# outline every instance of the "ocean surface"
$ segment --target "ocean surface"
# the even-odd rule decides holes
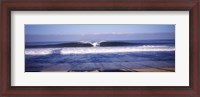
[[[28,72],[56,71],[77,72],[97,71],[102,72],[122,72],[126,71],[130,72],[136,69],[142,69],[155,68],[159,69],[168,68],[175,68],[175,40],[132,40],[120,41],[122,40],[116,41],[92,41],[66,42],[26,42],[25,49],[25,71]]]

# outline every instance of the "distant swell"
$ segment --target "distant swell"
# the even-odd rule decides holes
[[[175,51],[175,48],[171,46],[157,46],[145,45],[143,46],[137,46],[121,47],[115,47],[117,48],[109,47],[102,47],[104,48],[99,47],[93,48],[89,47],[81,48],[83,47],[77,48],[30,48],[25,50],[25,54],[28,55],[41,55],[58,54],[63,54],[61,55],[70,54],[93,54],[110,53],[116,53],[133,52],[148,52],[155,51],[153,52],[158,51]]]
[[[157,43],[139,43],[135,42],[137,43],[125,42],[114,42],[110,41],[108,42],[104,41],[98,42],[93,42],[81,41],[83,42],[78,42],[62,43],[56,44],[40,45],[26,45],[26,48],[50,48],[65,47],[103,47],[118,46],[132,46],[147,45],[153,45],[151,44],[155,45],[159,45],[168,44],[170,43],[162,43],[164,42],[160,43],[159,42]]]

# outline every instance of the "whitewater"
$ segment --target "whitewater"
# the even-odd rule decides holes
[[[116,53],[133,52],[143,52],[160,51],[175,51],[175,47],[171,46],[152,46],[147,45],[143,46],[135,46],[119,47],[79,47],[63,48],[29,48],[25,50],[25,54],[28,55],[41,55],[58,54],[63,54],[61,55],[70,54],[89,54],[106,53]]]

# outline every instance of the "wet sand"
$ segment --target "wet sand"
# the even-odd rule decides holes
[[[128,69],[114,70],[107,70],[101,71],[97,70],[89,71],[73,71],[61,70],[57,71],[59,70],[45,70],[41,72],[175,72],[175,68],[143,68],[141,69]]]
[[[142,69],[137,69],[127,70],[125,71],[136,72],[175,72],[175,68],[144,68]]]

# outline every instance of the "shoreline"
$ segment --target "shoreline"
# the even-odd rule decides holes
[[[140,69],[123,69],[119,70],[121,69],[117,70],[101,70],[103,71],[95,70],[88,71],[86,70],[75,70],[77,71],[71,70],[70,71],[64,70],[50,70],[36,71],[27,71],[30,72],[175,72],[175,68],[142,68]]]

